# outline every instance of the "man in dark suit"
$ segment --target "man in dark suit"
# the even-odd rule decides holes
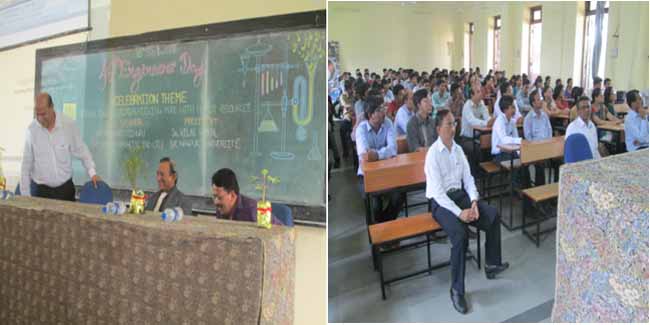
[[[159,188],[159,191],[152,195],[147,202],[146,210],[157,212],[161,212],[168,208],[181,207],[183,211],[184,215],[191,215],[192,211],[191,204],[185,197],[185,196],[176,186],[178,179],[175,162],[167,157],[161,159],[156,175]]]

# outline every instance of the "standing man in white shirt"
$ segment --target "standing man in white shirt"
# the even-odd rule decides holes
[[[95,164],[87,147],[81,138],[79,130],[72,120],[62,114],[57,114],[54,110],[52,99],[48,93],[40,93],[35,100],[36,119],[29,125],[26,135],[21,172],[21,193],[25,196],[34,196],[62,200],[75,201],[75,189],[72,180],[72,164],[71,155],[81,160],[95,187],[101,179],[96,173]],[[36,193],[30,193],[30,181],[34,181],[37,185]]]
[[[506,95],[501,98],[500,105],[502,113],[497,117],[492,130],[491,148],[491,152],[496,163],[499,164],[503,161],[508,161],[519,157],[518,152],[502,152],[498,145],[521,144],[522,139],[518,134],[516,122],[513,118],[515,112],[513,96]],[[519,168],[519,172],[514,175],[515,186],[524,189],[530,187],[530,178],[528,168]]]
[[[426,190],[426,197],[430,199],[432,215],[448,235],[452,245],[451,252],[451,265],[452,281],[450,293],[453,306],[460,313],[465,314],[467,310],[467,303],[464,296],[465,292],[464,282],[465,272],[465,255],[468,243],[468,223],[486,232],[485,249],[486,253],[485,274],[488,279],[494,279],[496,275],[509,267],[509,263],[503,263],[501,257],[500,218],[495,208],[480,200],[470,169],[468,161],[461,148],[454,141],[456,122],[450,110],[439,110],[436,120],[436,129],[439,136],[436,142],[429,148],[425,160]]]
[[[576,103],[578,117],[574,121],[570,123],[566,130],[565,139],[569,137],[571,134],[578,133],[583,134],[587,140],[592,153],[593,159],[599,159],[601,156],[598,150],[598,144],[597,129],[591,120],[591,109],[590,98],[583,96],[578,99],[577,105]]]

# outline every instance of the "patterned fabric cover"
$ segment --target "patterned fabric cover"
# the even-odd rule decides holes
[[[555,303],[552,316],[553,322],[639,322],[648,323],[648,235],[649,202],[648,197],[648,149],[636,152],[613,156],[595,161],[588,161],[562,166],[560,176],[560,191],[557,226],[557,258]]]
[[[216,220],[212,217],[186,217],[178,224],[164,224],[158,214],[150,213],[138,216],[102,216],[99,206],[41,199],[20,197],[13,201],[0,201],[0,324],[293,324],[295,253],[293,229],[279,226],[266,230],[247,223]]]

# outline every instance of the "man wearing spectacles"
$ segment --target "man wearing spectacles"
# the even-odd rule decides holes
[[[591,151],[593,159],[597,159],[601,158],[598,148],[597,128],[591,120],[591,111],[590,98],[583,96],[578,99],[578,103],[576,104],[578,117],[574,121],[569,124],[566,131],[565,138],[568,138],[571,134],[578,133],[583,134],[587,140]]]
[[[159,189],[147,202],[146,210],[157,212],[161,212],[168,208],[181,207],[183,211],[184,215],[191,215],[192,211],[191,204],[185,197],[185,196],[177,187],[178,177],[175,162],[168,157],[164,157],[160,161],[158,169],[156,173],[156,177]]]
[[[464,279],[465,275],[465,255],[469,239],[467,224],[472,225],[486,232],[485,250],[486,254],[485,274],[488,279],[494,279],[496,275],[507,269],[510,264],[502,262],[501,253],[500,218],[495,208],[480,200],[470,168],[468,161],[460,146],[454,142],[456,122],[449,110],[439,110],[436,119],[436,128],[438,135],[438,139],[428,150],[425,161],[426,189],[426,197],[430,199],[432,215],[448,235],[452,245],[451,252],[451,264],[452,282],[450,293],[453,306],[459,313],[466,314],[468,309],[465,297]]]
[[[397,149],[395,129],[390,120],[385,118],[385,113],[386,109],[381,96],[369,96],[367,100],[367,106],[365,112],[366,120],[361,123],[356,130],[356,139],[357,151],[359,158],[359,167],[357,173],[359,180],[360,191],[365,200],[365,190],[362,166],[363,163],[386,159],[397,155]],[[387,193],[389,202],[388,206],[382,211],[383,204],[381,199],[374,195],[371,204],[377,222],[383,222],[396,219],[403,204],[402,196],[397,192]]]

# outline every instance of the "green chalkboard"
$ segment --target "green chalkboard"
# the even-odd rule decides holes
[[[282,181],[271,189],[270,200],[309,206],[324,206],[325,199],[326,150],[325,146],[326,102],[325,29],[317,23],[286,26],[292,19],[284,19],[276,27],[272,18],[265,24],[258,19],[255,24],[247,23],[239,24],[245,32],[238,31],[236,23],[146,34],[137,38],[114,39],[98,44],[84,44],[41,50],[37,54],[37,90],[50,92],[56,110],[75,119],[96,163],[98,173],[114,188],[130,188],[122,165],[130,149],[141,147],[147,170],[138,179],[138,187],[148,190],[158,190],[155,175],[159,159],[167,155],[176,161],[179,175],[179,188],[189,195],[211,196],[211,175],[220,168],[229,167],[237,173],[242,193],[258,197],[249,178],[265,167]],[[89,180],[81,163],[74,162],[74,179],[77,184]],[[322,16],[322,11],[310,16]]]

